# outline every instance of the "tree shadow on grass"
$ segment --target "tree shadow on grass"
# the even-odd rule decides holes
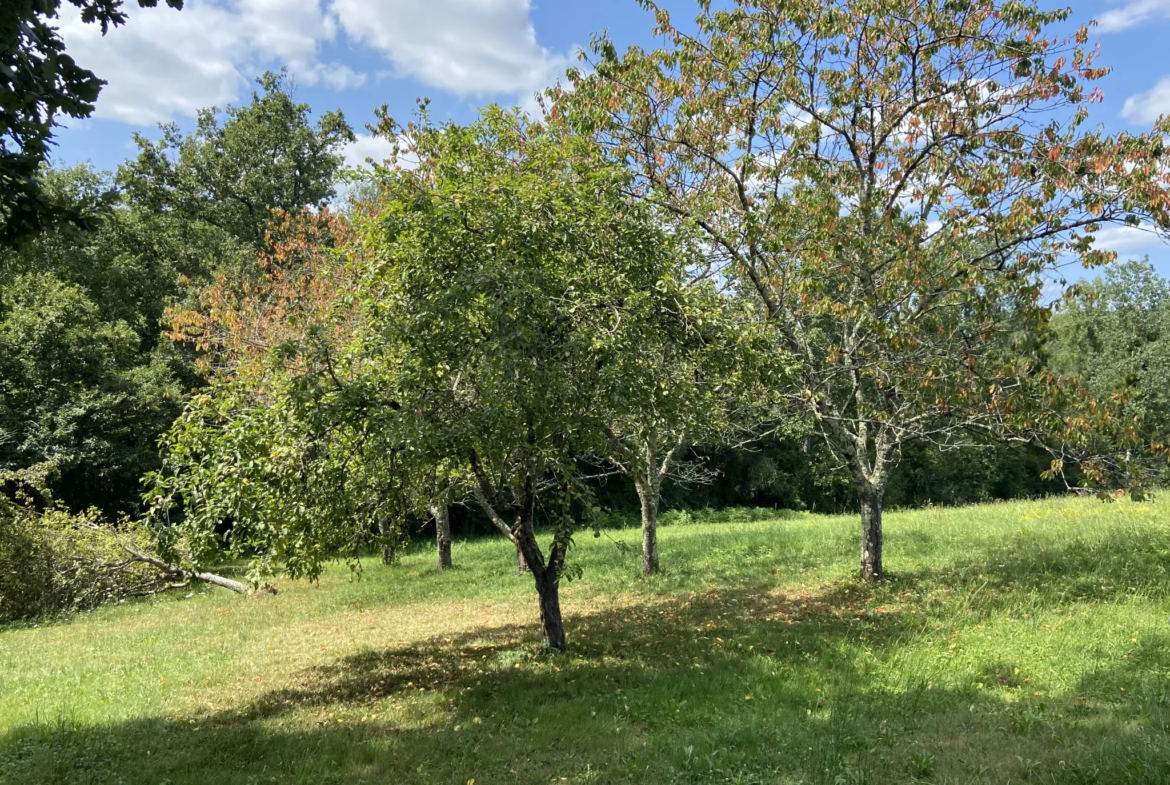
[[[917,671],[908,649],[925,625],[922,608],[898,603],[906,593],[966,590],[978,581],[1041,594],[1046,603],[1073,603],[1086,570],[1101,587],[1135,569],[1152,569],[1159,548],[1123,536],[1090,546],[1071,542],[1062,550],[1021,545],[948,569],[895,576],[883,585],[829,584],[820,589],[786,593],[760,583],[698,594],[643,597],[638,604],[569,618],[570,652],[553,657],[535,648],[535,625],[503,627],[431,639],[398,649],[365,651],[293,674],[288,685],[226,711],[197,716],[146,718],[92,727],[30,723],[0,736],[0,781],[19,783],[261,783],[265,782],[476,783],[858,783],[953,782],[1150,783],[1170,781],[1170,684],[1170,637],[1152,635],[1123,660],[1097,669],[1061,699],[1036,695],[1014,675],[1012,663],[987,661],[945,687],[933,685],[931,669]],[[998,594],[976,612],[999,613]]]

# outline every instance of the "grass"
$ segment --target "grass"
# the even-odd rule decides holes
[[[571,651],[555,657],[539,651],[532,579],[514,575],[514,550],[496,539],[456,544],[456,570],[439,575],[421,549],[391,568],[369,563],[360,582],[338,565],[317,586],[286,584],[278,596],[245,598],[213,591],[130,603],[56,623],[0,631],[0,782],[25,783],[599,783],[1170,783],[1170,501],[1145,503],[1066,499],[887,514],[887,581],[871,588],[854,580],[857,525],[852,518],[792,514],[774,521],[668,526],[660,534],[665,575],[642,581],[633,529],[583,537],[573,553],[585,576],[562,588]]]

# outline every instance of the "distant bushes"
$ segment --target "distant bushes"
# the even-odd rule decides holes
[[[790,517],[795,514],[792,510],[755,507],[736,506],[720,509],[703,508],[699,509],[677,509],[664,512],[658,517],[658,525],[663,526],[709,523],[714,524],[764,521]],[[604,511],[598,513],[595,521],[599,528],[609,529],[618,528],[637,528],[641,525],[638,513],[619,511]]]

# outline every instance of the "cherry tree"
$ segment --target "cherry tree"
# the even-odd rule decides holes
[[[1095,233],[1107,223],[1149,228],[1166,227],[1170,119],[1160,119],[1150,134],[1107,134],[1088,125],[1089,110],[1102,96],[1091,84],[1106,74],[1085,27],[1068,34],[1057,32],[1070,10],[1045,11],[1021,0],[739,0],[722,9],[702,0],[695,33],[678,28],[664,9],[646,0],[668,45],[652,52],[635,47],[621,55],[606,36],[595,39],[590,73],[578,72],[554,112],[598,136],[637,173],[630,191],[681,222],[700,226],[726,271],[759,299],[778,344],[800,364],[779,390],[792,408],[807,417],[848,469],[862,513],[861,575],[871,580],[882,576],[882,501],[900,446],[921,439],[946,447],[985,437],[1068,441],[1099,425],[1131,434],[1108,405],[1090,406],[1072,384],[1044,370],[1042,345],[1052,298],[1048,288],[1066,262],[1102,265],[1114,257],[1094,247]]]

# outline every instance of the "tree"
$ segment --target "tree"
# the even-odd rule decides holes
[[[162,311],[178,290],[179,273],[168,260],[137,253],[137,223],[127,211],[117,208],[117,198],[108,181],[85,167],[46,173],[43,188],[58,203],[74,205],[91,216],[89,231],[81,233],[64,227],[50,227],[16,249],[0,249],[0,471],[18,471],[37,466],[52,467],[45,483],[59,502],[77,512],[96,505],[112,516],[133,511],[138,504],[140,476],[157,465],[157,437],[181,410],[182,383],[172,352],[157,342]]]
[[[427,463],[443,460],[453,467],[452,482],[464,485],[500,532],[516,545],[537,587],[544,643],[555,650],[566,645],[558,594],[573,533],[589,506],[589,489],[582,481],[581,457],[609,449],[604,430],[613,426],[648,370],[638,359],[645,340],[664,331],[697,343],[698,326],[680,305],[688,296],[683,285],[681,244],[652,219],[654,215],[625,198],[626,173],[605,160],[584,138],[521,120],[517,115],[490,109],[479,123],[468,128],[414,124],[405,129],[384,128],[406,142],[419,168],[388,177],[384,211],[373,226],[380,260],[362,298],[371,305],[369,345],[394,348],[383,355],[385,383],[407,417],[407,440]],[[538,519],[551,528],[552,540],[546,555],[535,536]]]
[[[676,29],[665,10],[646,0],[670,46],[650,53],[634,48],[620,56],[606,37],[595,40],[595,74],[574,74],[574,91],[559,110],[607,143],[637,171],[636,194],[656,206],[703,228],[728,271],[759,298],[778,342],[800,365],[781,390],[793,409],[804,413],[847,467],[862,514],[861,576],[876,579],[883,573],[881,515],[885,489],[901,446],[916,439],[951,446],[975,433],[1066,440],[1108,422],[1128,434],[1106,407],[1089,409],[1071,386],[1042,369],[1046,281],[1069,255],[1092,265],[1111,261],[1111,254],[1092,249],[1094,232],[1104,223],[1167,225],[1167,119],[1152,134],[1107,136],[1085,128],[1089,106],[1101,97],[1084,86],[1103,75],[1083,28],[1066,37],[1049,31],[1072,12],[1043,12],[1030,2],[902,0],[879,4],[864,0],[739,0],[724,11],[701,1],[697,34]],[[1059,413],[1054,404],[1078,406]]]
[[[451,553],[451,534],[449,512],[449,508],[445,501],[439,501],[431,505],[429,509],[436,526],[436,545],[438,569],[443,570],[453,567]]]
[[[218,561],[224,552],[251,559],[250,581],[261,584],[279,570],[293,577],[317,578],[325,559],[342,554],[355,562],[372,543],[393,549],[402,537],[401,515],[422,494],[405,490],[395,479],[411,480],[422,473],[397,469],[400,451],[378,409],[368,410],[363,390],[346,372],[343,349],[353,338],[362,315],[353,298],[358,263],[344,264],[339,255],[355,241],[349,221],[328,211],[314,212],[281,215],[269,238],[270,250],[259,257],[264,274],[238,283],[222,275],[203,294],[198,308],[177,309],[171,313],[172,337],[197,347],[208,387],[189,398],[185,410],[162,439],[163,468],[151,476],[153,516],[192,543],[193,565]]]
[[[104,81],[80,66],[65,51],[64,44],[48,20],[55,18],[61,6],[60,0],[7,0],[0,9],[0,243],[7,245],[33,234],[57,218],[76,219],[81,215],[54,201],[41,187],[40,170],[48,159],[52,130],[61,114],[80,119],[91,115]],[[103,34],[126,21],[121,0],[68,0],[81,11],[82,21],[100,24]],[[156,7],[159,0],[137,0],[141,7]],[[165,0],[168,7],[182,9],[183,0]]]
[[[343,163],[342,147],[356,138],[340,111],[327,111],[312,125],[309,120],[310,106],[295,102],[286,72],[267,72],[257,79],[261,92],[253,94],[249,105],[227,107],[222,123],[216,106],[199,111],[194,134],[185,138],[174,124],[162,126],[163,136],[156,144],[138,134],[139,157],[121,168],[118,179],[132,202],[157,214],[167,213],[184,221],[205,223],[220,229],[255,252],[262,248],[273,210],[296,214],[303,208],[321,209],[335,194],[335,177]]]
[[[114,178],[85,166],[40,172],[37,188],[45,198],[84,219],[82,225],[52,224],[15,247],[0,249],[0,343],[12,338],[3,361],[7,372],[0,385],[0,469],[18,470],[52,458],[58,472],[48,481],[58,501],[77,512],[95,504],[111,515],[132,512],[141,504],[141,474],[158,468],[157,439],[181,410],[182,396],[203,383],[191,345],[175,345],[163,338],[165,311],[177,303],[193,304],[213,280],[239,291],[246,281],[262,274],[257,261],[268,247],[274,209],[322,211],[342,162],[337,148],[352,135],[339,113],[327,113],[315,127],[308,120],[308,107],[293,101],[283,76],[270,74],[260,79],[265,91],[243,107],[229,107],[222,123],[213,109],[203,112],[198,131],[190,138],[167,137],[158,146],[144,141],[139,157],[122,165]],[[243,195],[246,204],[231,201],[224,189]],[[91,348],[105,359],[83,363]],[[75,342],[72,355],[60,341]]]
[[[602,461],[631,479],[639,500],[642,531],[643,576],[655,575],[660,569],[657,534],[663,482],[669,478],[679,483],[708,482],[713,478],[700,457],[687,453],[695,442],[711,447],[721,443],[746,442],[764,430],[759,384],[768,378],[759,361],[775,349],[752,325],[753,304],[718,292],[710,280],[699,277],[676,291],[672,305],[677,320],[666,324],[646,322],[642,334],[631,334],[609,370],[621,392],[611,401],[612,421],[603,426],[608,448]],[[695,269],[702,261],[697,249],[687,252],[688,242],[676,235],[673,240],[680,270]]]
[[[683,284],[670,237],[646,210],[623,196],[626,174],[606,161],[588,140],[529,123],[515,114],[490,109],[474,126],[412,124],[401,135],[388,119],[385,125],[420,163],[413,171],[379,170],[379,211],[362,222],[363,240],[348,252],[349,269],[362,270],[349,294],[336,300],[360,311],[353,339],[336,351],[311,319],[297,322],[313,340],[286,341],[261,357],[262,386],[234,372],[193,403],[166,440],[167,465],[157,494],[164,504],[182,497],[192,538],[213,550],[221,521],[231,519],[230,545],[297,575],[314,576],[328,555],[356,550],[376,520],[435,504],[435,491],[473,498],[523,557],[537,589],[543,640],[554,650],[566,646],[558,593],[574,531],[588,520],[590,495],[580,459],[605,450],[603,432],[632,366],[617,361],[630,342],[650,328],[679,322],[673,303]],[[552,535],[547,551],[538,540],[538,523]]]
[[[1131,261],[1105,271],[1105,275],[1077,287],[1074,297],[1064,303],[1053,319],[1054,339],[1050,348],[1052,366],[1061,373],[1081,380],[1096,399],[1103,400],[1115,395],[1124,395],[1142,419],[1140,427],[1144,442],[1156,445],[1170,435],[1170,282],[1157,275],[1149,262]],[[1159,470],[1164,478],[1166,469],[1163,462]]]

